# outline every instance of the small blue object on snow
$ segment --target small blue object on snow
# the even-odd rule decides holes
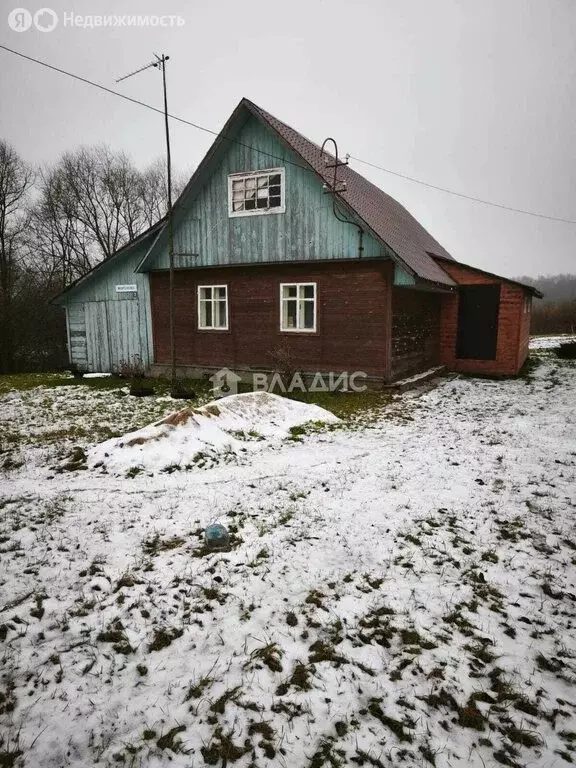
[[[215,523],[207,526],[205,530],[205,542],[208,547],[212,549],[222,549],[229,546],[229,534],[225,526]]]

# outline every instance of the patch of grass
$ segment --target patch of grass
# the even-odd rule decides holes
[[[229,701],[236,702],[240,695],[241,686],[238,686],[231,689],[229,689],[210,706],[210,710],[215,713],[223,715],[227,704]]]
[[[309,593],[304,602],[307,604],[311,604],[316,606],[316,607],[324,609],[323,601],[326,597],[326,595],[318,590],[314,590]]]
[[[191,685],[188,690],[184,700],[185,702],[194,699],[199,699],[203,695],[204,691],[208,689],[213,683],[213,679],[208,676],[203,676],[205,677],[200,678],[198,682]]]
[[[530,748],[540,746],[544,743],[543,740],[538,733],[525,729],[519,728],[514,725],[509,725],[503,731],[507,738],[513,743],[522,745],[522,746]]]
[[[206,765],[220,765],[225,766],[229,762],[235,762],[239,760],[246,754],[251,751],[251,745],[237,746],[232,739],[233,732],[224,733],[220,727],[215,730],[209,745],[201,747],[201,753]]]
[[[171,628],[163,627],[155,630],[153,637],[148,647],[150,651],[158,651],[170,646],[173,641],[183,635],[184,630],[181,628]]]
[[[486,719],[476,705],[473,697],[470,697],[465,706],[458,709],[458,723],[464,727],[473,729],[478,731],[482,731],[485,729]]]
[[[406,728],[410,728],[414,727],[411,723],[407,723],[388,716],[384,713],[380,705],[381,700],[374,698],[369,701],[368,709],[369,713],[395,734],[400,742],[405,742],[412,743],[413,739],[412,735],[406,731]]]
[[[360,619],[358,623],[359,628],[358,639],[362,644],[369,644],[373,642],[383,647],[389,648],[391,644],[390,642],[397,630],[397,628],[390,623],[390,616],[394,614],[393,610],[385,606],[382,606],[373,610],[365,616]]]
[[[145,553],[150,556],[155,556],[164,551],[169,551],[177,548],[181,546],[185,543],[184,539],[180,537],[174,536],[167,539],[161,539],[160,534],[157,533],[142,542],[142,548]]]
[[[426,650],[430,650],[436,648],[437,646],[434,642],[426,640],[421,636],[417,630],[413,629],[404,629],[400,631],[400,636],[403,643],[407,645],[418,646]]]
[[[159,750],[163,750],[167,749],[175,753],[182,753],[187,754],[187,752],[183,749],[181,740],[177,738],[178,734],[186,730],[186,725],[179,725],[171,729],[157,740],[156,744]]]
[[[327,765],[331,768],[339,768],[346,765],[345,759],[346,755],[345,751],[335,747],[334,741],[333,737],[328,736],[321,739],[317,749],[310,761],[309,768],[322,768]]]
[[[556,658],[548,658],[541,653],[536,656],[536,663],[539,669],[543,671],[547,671],[552,673],[556,673],[560,672],[563,668],[564,664],[560,659]]]
[[[304,393],[298,392],[290,393],[286,396],[292,399],[307,403],[314,404],[326,409],[344,421],[355,420],[360,418],[364,420],[375,420],[381,411],[389,406],[393,400],[393,396],[388,393],[366,391],[361,393],[357,392],[314,392]],[[329,425],[330,428],[338,425]]]
[[[130,645],[123,625],[120,619],[116,618],[109,623],[106,629],[98,633],[96,637],[96,641],[113,644],[113,649],[118,653],[125,655],[132,653],[134,649]]]
[[[281,696],[285,695],[291,686],[303,691],[311,690],[312,687],[310,681],[310,669],[305,665],[301,663],[297,663],[294,668],[290,677],[287,681],[279,685],[276,690],[276,695]]]
[[[491,664],[497,657],[488,650],[485,643],[480,642],[474,645],[464,645],[463,649],[471,653],[474,658],[483,664]]]
[[[283,654],[282,649],[275,643],[270,643],[265,646],[254,650],[250,655],[250,659],[245,666],[256,661],[265,664],[272,672],[283,672],[283,667],[281,661]]]

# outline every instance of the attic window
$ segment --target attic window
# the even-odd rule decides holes
[[[229,216],[233,217],[285,212],[284,168],[276,168],[258,172],[228,175]]]

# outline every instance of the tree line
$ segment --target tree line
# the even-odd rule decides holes
[[[129,156],[105,146],[83,147],[64,154],[51,166],[35,167],[25,161],[8,142],[0,139],[0,373],[53,369],[64,366],[67,360],[64,318],[61,308],[50,305],[50,299],[165,215],[167,207],[167,193],[164,161],[160,158],[143,170],[137,168]],[[183,184],[183,179],[176,178],[176,194]]]
[[[576,274],[541,275],[536,278],[525,276],[517,278],[520,282],[534,286],[544,294],[544,298],[540,300],[534,300],[532,304],[531,333],[536,334],[565,333],[576,333]]]

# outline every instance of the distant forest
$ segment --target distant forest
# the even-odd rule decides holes
[[[536,278],[525,276],[514,278],[520,282],[534,286],[544,294],[543,300],[537,299],[533,300],[531,334],[562,333],[576,333],[576,274],[560,274],[551,276],[540,276]]]

